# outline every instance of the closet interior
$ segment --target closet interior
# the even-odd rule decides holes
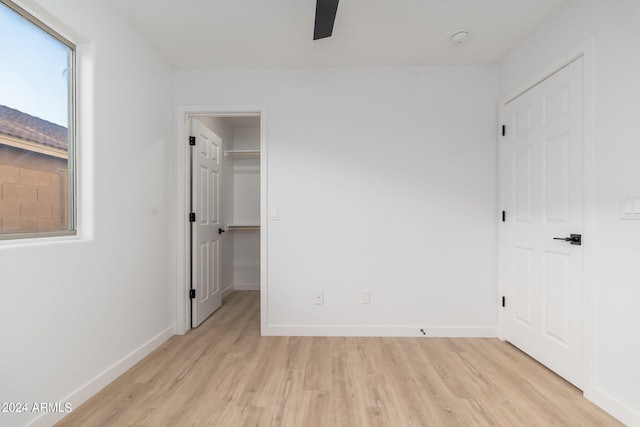
[[[234,117],[220,117],[202,116],[196,118],[222,139],[220,194],[220,221],[222,232],[220,236],[220,279],[223,296],[234,290],[260,290],[260,116]]]

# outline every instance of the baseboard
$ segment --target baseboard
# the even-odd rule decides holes
[[[258,283],[252,283],[246,284],[248,283],[245,283],[241,284],[234,284],[233,286],[234,290],[241,291],[259,291],[260,289],[260,284]]]
[[[460,338],[464,337],[487,338],[493,338],[497,337],[497,328],[493,327],[435,327],[413,326],[355,326],[303,325],[268,325],[262,332],[262,336],[345,336],[368,337],[453,337]]]
[[[223,289],[222,293],[222,297],[223,299],[230,293],[234,291],[234,285],[232,284]]]
[[[611,396],[607,393],[596,387],[592,387],[588,393],[585,392],[585,398],[591,401],[605,411],[626,425],[632,427],[640,427],[640,413],[626,406]]]
[[[77,390],[59,401],[65,403],[70,403],[73,409],[77,408],[86,401],[137,363],[157,348],[174,334],[175,326],[171,326],[160,333],[110,367],[82,386]],[[33,427],[48,427],[53,425],[64,417],[67,413],[45,413],[31,421],[27,425]]]
[[[239,291],[259,291],[260,289],[260,285],[258,284],[232,284],[225,288],[222,292],[222,298],[225,298],[227,295],[236,290]]]

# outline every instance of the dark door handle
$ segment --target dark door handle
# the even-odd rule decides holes
[[[560,240],[564,241],[569,242],[573,245],[581,245],[582,243],[581,238],[583,237],[579,234],[571,234],[570,237],[555,237],[554,240]]]
[[[224,228],[219,228],[218,233],[221,234],[225,232],[227,230],[222,229]]]

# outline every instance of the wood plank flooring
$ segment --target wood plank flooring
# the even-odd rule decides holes
[[[99,393],[64,418],[57,426],[290,426],[295,427],[320,426],[616,426],[621,424],[581,396],[581,392],[509,344],[495,339],[294,337],[259,337],[259,292],[244,291],[231,293],[225,300],[222,308],[198,328],[183,336],[175,336]]]

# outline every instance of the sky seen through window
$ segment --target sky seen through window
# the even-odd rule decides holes
[[[68,126],[68,62],[69,48],[35,25],[28,21],[12,10],[0,3],[0,52],[2,59],[0,63],[0,104],[66,127]]]

